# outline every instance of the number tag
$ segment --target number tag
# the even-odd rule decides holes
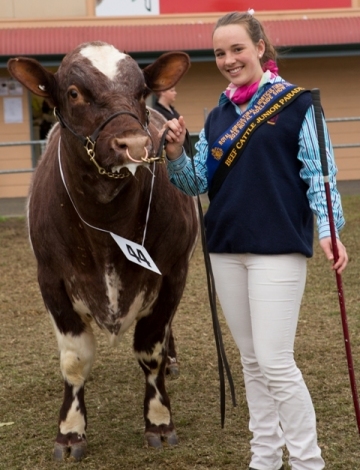
[[[127,258],[128,259],[133,262],[140,265],[145,268],[155,272],[161,275],[161,273],[144,247],[138,244],[128,240],[115,234],[111,232],[109,232],[122,251]]]

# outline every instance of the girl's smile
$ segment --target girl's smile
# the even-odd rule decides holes
[[[249,85],[261,79],[263,72],[261,65],[260,60],[265,50],[264,40],[260,40],[256,46],[252,41],[245,27],[235,24],[230,25],[222,26],[215,30],[213,36],[213,44],[217,67],[224,77],[236,86]]]

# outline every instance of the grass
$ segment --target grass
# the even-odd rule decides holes
[[[29,248],[24,219],[0,220],[0,423],[8,423],[0,427],[0,470],[46,470],[71,468],[105,470],[191,470],[247,470],[249,461],[249,446],[248,417],[238,353],[222,317],[220,319],[225,345],[235,384],[238,405],[233,409],[228,389],[225,428],[220,429],[219,386],[216,355],[201,247],[197,249],[192,261],[185,294],[174,322],[174,327],[182,373],[177,380],[167,382],[180,445],[155,451],[144,446],[142,410],[144,383],[143,375],[132,354],[132,332],[128,333],[116,349],[110,348],[101,332],[95,328],[98,343],[97,358],[86,388],[89,452],[87,458],[79,464],[56,464],[52,462],[52,448],[57,429],[57,417],[63,394],[56,342],[37,287],[35,261]],[[308,278],[296,340],[296,359],[312,395],[317,414],[319,442],[328,468],[332,470],[360,469],[360,444],[351,395],[335,278],[319,247],[315,243],[315,254],[308,264]],[[348,268],[342,276],[355,374],[360,388],[360,196],[344,196],[343,203],[347,224],[341,236],[350,256]]]

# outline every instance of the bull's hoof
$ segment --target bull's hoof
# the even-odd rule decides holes
[[[178,443],[178,439],[175,430],[174,430],[164,436],[166,440],[168,445],[171,446],[176,446]]]
[[[87,447],[87,443],[84,439],[83,441],[69,445],[65,445],[55,442],[53,456],[53,461],[61,462],[67,460],[75,462],[80,462],[86,455]]]
[[[60,462],[66,460],[69,454],[69,450],[68,446],[65,446],[56,442],[54,446],[53,459],[55,461]]]
[[[160,435],[148,432],[146,433],[145,434],[145,438],[148,445],[148,446],[153,448],[158,449],[162,448],[162,443]]]
[[[171,379],[175,379],[179,377],[180,373],[180,369],[179,364],[175,358],[168,357],[168,362],[166,366],[166,375],[168,375]]]
[[[178,439],[175,430],[173,430],[163,435],[158,434],[150,432],[146,432],[145,434],[145,438],[148,445],[150,447],[157,449],[161,449],[162,447],[162,441],[166,442],[168,446],[176,446],[178,443]]]
[[[69,460],[76,461],[76,462],[80,461],[86,456],[87,450],[87,443],[84,439],[83,441],[73,444],[70,449],[70,455]]]

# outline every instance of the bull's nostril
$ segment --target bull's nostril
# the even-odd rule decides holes
[[[114,149],[119,150],[123,150],[125,151],[128,147],[128,143],[125,139],[115,138],[113,139],[112,140],[111,145]]]
[[[111,144],[111,146],[115,151],[116,152],[125,152],[128,148],[128,146],[126,142],[115,139]]]

